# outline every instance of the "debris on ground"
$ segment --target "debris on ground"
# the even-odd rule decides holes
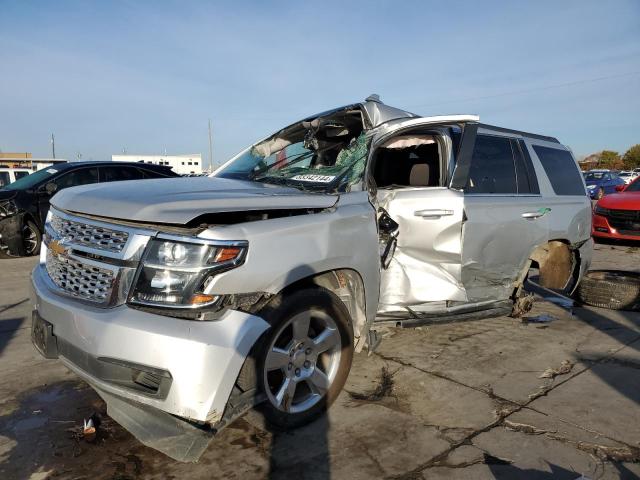
[[[537,378],[550,378],[552,379],[559,375],[563,375],[568,373],[573,369],[574,364],[568,360],[563,360],[558,368],[548,368]]]
[[[384,398],[392,395],[394,385],[393,376],[389,371],[387,367],[382,367],[378,380],[376,388],[372,391],[363,393],[357,392],[348,392],[351,398],[355,400],[368,401],[378,401]]]
[[[513,422],[508,420],[504,420],[504,426],[509,430],[520,432],[532,435],[540,435],[548,433],[556,433],[555,431],[551,432],[547,430],[540,429],[534,426],[520,423]]]
[[[555,319],[556,318],[551,315],[547,314],[539,314],[541,315],[525,317],[522,318],[522,322],[526,324],[531,323],[539,323],[544,324],[549,323],[555,320]]]
[[[88,420],[86,419],[83,420],[83,426],[77,426],[67,429],[67,432],[69,432],[74,440],[79,441],[83,439],[89,443],[95,443],[98,433],[98,428],[101,422],[98,414],[94,414],[90,416]]]

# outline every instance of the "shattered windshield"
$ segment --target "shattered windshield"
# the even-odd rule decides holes
[[[287,185],[304,190],[323,191],[345,191],[362,179],[370,143],[370,138],[363,129],[360,111],[340,111],[329,116],[301,122],[293,125],[242,152],[215,176],[220,177]]]

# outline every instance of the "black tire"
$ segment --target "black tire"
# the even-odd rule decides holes
[[[577,292],[579,300],[588,305],[617,310],[635,310],[640,309],[640,274],[632,272],[620,271],[594,270],[587,273],[581,281]]]
[[[267,398],[258,408],[262,413],[268,423],[279,429],[295,428],[309,423],[323,415],[340,393],[347,379],[351,366],[353,355],[353,328],[350,316],[342,301],[330,291],[320,287],[296,291],[290,294],[279,295],[262,310],[259,314],[272,326],[255,346],[253,354],[257,368],[256,375],[257,385],[261,392],[265,392],[270,387],[266,384],[265,361],[270,347],[278,335],[282,334],[281,330],[294,316],[307,311],[318,311],[329,316],[333,321],[340,335],[339,345],[340,353],[336,374],[327,391],[318,402],[307,410],[295,413],[280,410]]]
[[[39,229],[33,221],[27,220],[24,225],[23,230],[24,247],[25,251],[25,256],[34,256],[40,253],[42,239],[42,235]],[[32,240],[27,243],[27,235],[29,235]]]

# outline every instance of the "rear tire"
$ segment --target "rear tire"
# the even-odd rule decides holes
[[[353,354],[353,329],[350,316],[342,301],[328,289],[317,287],[278,296],[261,312],[261,316],[272,325],[255,347],[256,370],[258,387],[267,397],[266,401],[258,407],[270,424],[280,429],[293,428],[310,423],[325,413],[341,391],[350,371]]]
[[[588,305],[617,310],[636,310],[640,308],[640,274],[632,272],[618,271],[597,270],[588,272],[584,277],[580,283],[577,294],[580,301]]]

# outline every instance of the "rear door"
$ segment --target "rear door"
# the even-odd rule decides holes
[[[481,127],[476,136],[464,190],[464,207],[465,217],[462,230],[462,283],[466,291],[468,301],[504,300],[510,297],[516,285],[529,263],[529,256],[537,246],[548,242],[548,215],[551,211],[540,191],[535,171],[523,141],[520,137]]]

